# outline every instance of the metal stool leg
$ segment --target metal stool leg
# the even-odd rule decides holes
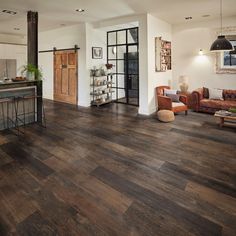
[[[24,128],[26,123],[25,120],[26,122],[25,109],[25,99],[22,100],[23,106],[23,122]]]
[[[4,107],[4,103],[1,103],[2,115],[3,119],[3,123],[4,129],[6,128],[5,117]]]
[[[46,127],[46,120],[45,109],[43,99],[42,100],[42,112],[43,110],[42,114],[43,126],[45,129]]]
[[[24,134],[25,133],[21,131],[19,127],[19,120],[20,120],[18,112],[19,112],[19,98],[15,98],[13,103],[15,112],[15,128],[16,128],[18,132],[18,137],[20,134],[20,132]]]

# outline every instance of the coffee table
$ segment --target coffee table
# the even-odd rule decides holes
[[[224,127],[223,126],[226,120],[227,122],[227,120],[230,121],[236,121],[236,115],[236,114],[233,113],[233,115],[228,115],[218,112],[216,112],[214,116],[220,119],[220,127]],[[235,122],[235,126],[236,124],[236,122]]]

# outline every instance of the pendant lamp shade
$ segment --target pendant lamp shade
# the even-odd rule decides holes
[[[213,43],[211,46],[210,51],[231,51],[235,49],[233,47],[229,40],[226,39],[224,35],[220,35]]]
[[[226,39],[224,35],[222,35],[222,17],[223,19],[222,14],[222,0],[220,0],[220,14],[221,18],[220,16],[221,24],[221,35],[215,40],[211,46],[210,51],[230,51],[234,50],[234,48],[232,44],[231,44],[229,40]]]

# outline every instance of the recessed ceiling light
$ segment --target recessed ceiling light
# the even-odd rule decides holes
[[[209,17],[211,15],[207,14],[206,15],[202,15],[202,17]]]
[[[190,16],[186,17],[185,16],[185,20],[192,20],[192,17]]]
[[[16,15],[18,13],[16,11],[6,10],[6,9],[1,12],[12,15]]]
[[[86,10],[84,9],[79,8],[81,9],[76,9],[77,12],[84,12]]]
[[[19,31],[21,29],[16,27],[15,26],[14,30]]]

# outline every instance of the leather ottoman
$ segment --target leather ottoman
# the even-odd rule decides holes
[[[157,116],[160,121],[165,122],[171,122],[175,120],[175,117],[173,112],[169,110],[161,110],[157,112]]]

